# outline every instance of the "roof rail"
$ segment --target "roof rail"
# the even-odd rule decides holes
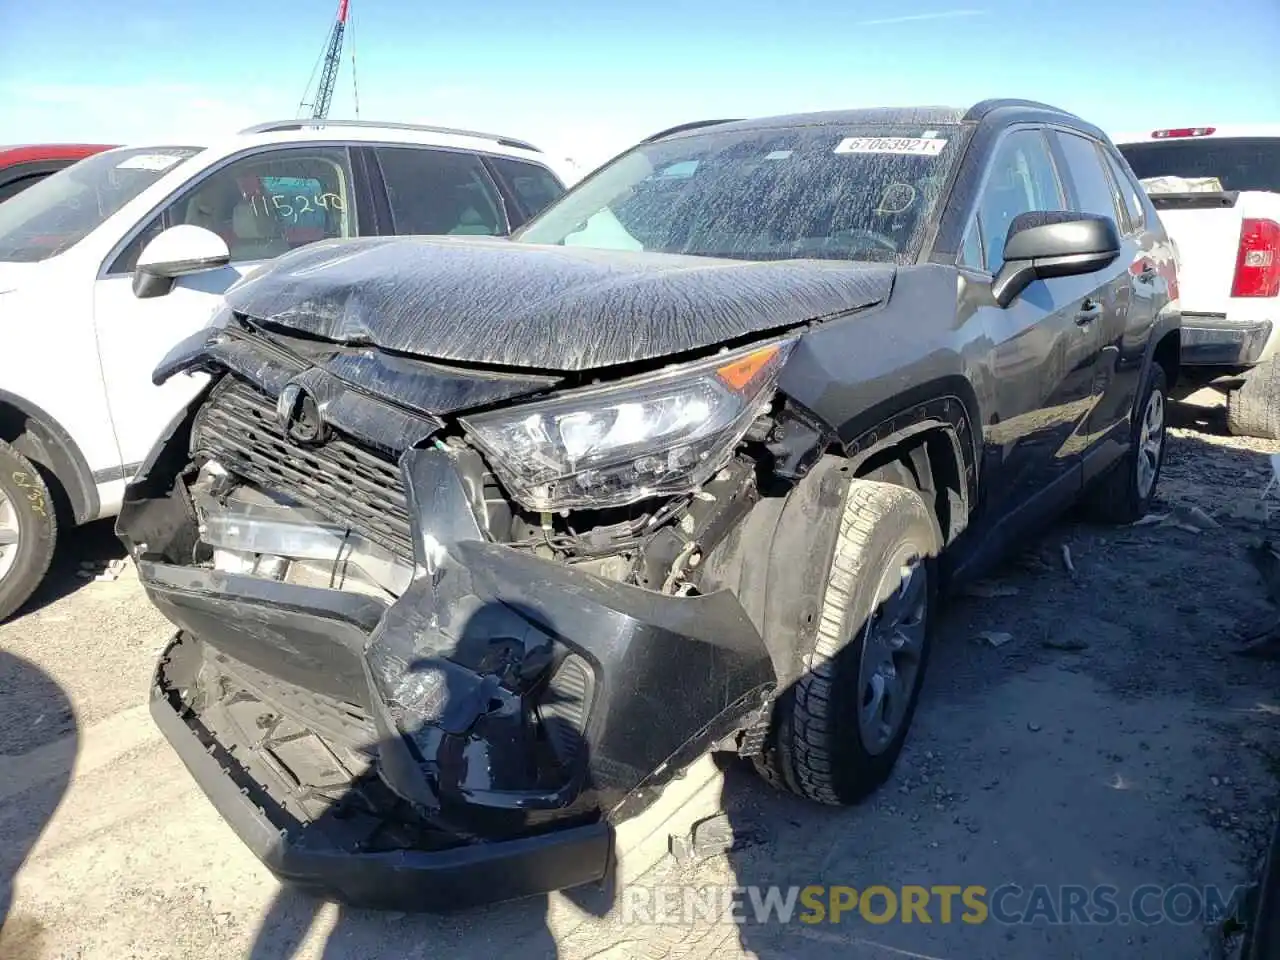
[[[1041,110],[1071,116],[1070,112],[1058,107],[1039,101],[1011,98],[992,98],[980,102],[971,107],[963,118],[966,121],[978,121],[996,109],[1011,107],[1021,107]]]
[[[649,143],[674,134],[725,123],[736,122],[739,118],[718,119],[694,121],[682,124],[662,130],[644,139],[642,143]]]
[[[463,136],[494,141],[502,145],[534,152],[542,152],[539,148],[525,141],[501,135],[448,127],[395,122],[386,122],[359,120],[308,119],[304,118],[263,122],[238,131],[244,135],[252,134],[332,127],[348,127],[374,129],[390,129]]]

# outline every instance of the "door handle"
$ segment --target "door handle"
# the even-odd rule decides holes
[[[1093,322],[1102,312],[1102,305],[1098,302],[1090,298],[1086,298],[1081,304],[1075,318],[1076,325],[1084,326]]]

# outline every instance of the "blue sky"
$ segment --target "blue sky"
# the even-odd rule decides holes
[[[968,103],[990,96],[1021,96],[1055,102],[1113,131],[1163,126],[1280,120],[1280,0],[1172,0],[1136,5],[1107,0],[1065,0],[1043,5],[1023,0],[655,0],[623,3],[580,0],[476,0],[436,3],[408,0],[351,0],[361,117],[467,126],[522,136],[590,165],[661,127],[705,116],[741,116],[868,105]],[[0,142],[57,140],[194,141],[259,120],[293,116],[336,9],[336,0],[0,0]],[[350,56],[345,57],[332,117],[354,115]]]

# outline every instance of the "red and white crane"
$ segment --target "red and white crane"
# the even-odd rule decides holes
[[[326,119],[332,102],[340,64],[345,32],[347,27],[350,0],[339,0],[337,16],[321,56],[313,73],[298,109],[299,116],[308,116],[313,119]],[[352,60],[353,90],[355,90],[355,60],[353,51]],[[311,81],[315,79],[317,67],[319,71],[319,82],[315,85],[313,94]],[[356,112],[358,117],[358,92],[356,92]]]

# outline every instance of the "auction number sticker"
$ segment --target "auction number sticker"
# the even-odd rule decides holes
[[[934,156],[939,155],[948,141],[944,138],[867,137],[850,137],[842,140],[835,148],[834,152],[838,154],[884,154]]]
[[[167,154],[142,154],[129,157],[116,164],[117,169],[137,169],[157,172],[165,170],[173,166],[184,158],[180,156]]]

